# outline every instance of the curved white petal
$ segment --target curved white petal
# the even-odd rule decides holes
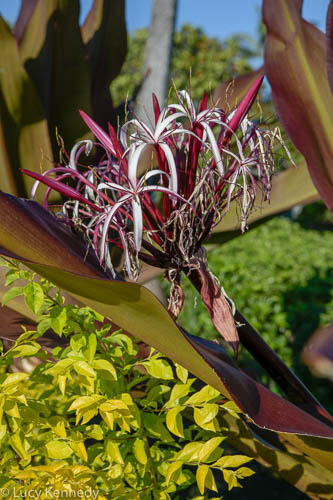
[[[128,163],[128,178],[134,189],[135,187],[136,189],[137,181],[137,170],[138,164],[140,157],[141,154],[147,145],[146,143],[143,143],[136,147],[133,144],[130,148]]]
[[[160,144],[161,149],[163,150],[167,159],[169,167],[170,175],[170,177],[169,188],[176,193],[177,193],[178,189],[178,179],[176,166],[173,154],[170,148],[167,144]]]
[[[143,221],[142,210],[141,205],[138,199],[134,198],[132,200],[132,206],[134,230],[134,238],[136,250],[139,252],[141,248],[142,239],[143,227]]]
[[[100,242],[100,260],[103,261],[104,259],[105,254],[105,250],[107,246],[107,242],[106,241],[108,232],[113,218],[120,207],[129,200],[130,200],[132,196],[131,194],[127,194],[122,197],[119,200],[109,211],[104,221],[102,234]]]
[[[175,114],[169,116],[163,120],[159,123],[157,125],[155,129],[154,135],[154,139],[157,143],[164,129],[167,129],[170,123],[171,123],[178,118],[183,116],[183,113],[173,113]]]
[[[190,202],[183,197],[177,193],[176,193],[170,189],[160,186],[156,185],[152,185],[150,186],[146,186],[140,191],[144,192],[155,191],[164,192],[168,194],[172,197],[176,198],[184,202],[185,203],[190,204]]]
[[[90,140],[81,140],[76,143],[71,150],[70,156],[70,160],[68,166],[74,170],[78,170],[75,161],[75,157],[78,150],[82,145],[83,144],[85,144],[85,152],[86,156],[89,156],[93,146],[93,142]]]
[[[133,191],[128,188],[125,187],[116,183],[110,182],[106,182],[108,183],[101,183],[97,186],[97,190],[105,189],[109,189],[113,191],[115,190],[120,191],[124,193],[130,194],[132,193],[133,195]]]
[[[224,167],[223,163],[215,137],[213,132],[209,125],[203,121],[202,126],[206,132],[210,142],[215,160],[216,162],[217,168],[221,176],[225,175],[224,174]]]

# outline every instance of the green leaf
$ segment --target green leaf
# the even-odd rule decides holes
[[[103,440],[104,438],[104,434],[102,429],[100,425],[94,424],[90,426],[87,426],[85,429],[85,434],[89,437],[93,439],[99,440]]]
[[[124,462],[120,452],[118,443],[115,442],[110,440],[107,440],[106,445],[106,452],[111,459],[115,462],[123,466]]]
[[[12,269],[6,273],[6,278],[5,285],[6,287],[9,286],[19,278],[19,274],[18,274],[17,270]]]
[[[57,335],[62,335],[63,329],[65,328],[67,319],[67,315],[65,307],[61,306],[54,306],[50,311],[50,323],[51,327]]]
[[[236,417],[241,413],[242,413],[238,406],[232,401],[228,401],[228,402],[223,404],[222,406],[227,412]]]
[[[166,479],[166,483],[168,486],[171,480],[175,480],[176,481],[180,473],[184,462],[182,461],[175,461],[170,464],[167,470]]]
[[[214,466],[225,467],[225,468],[229,467],[236,468],[252,460],[252,458],[250,457],[245,456],[241,455],[232,455],[230,456],[222,457],[214,463]]]
[[[237,487],[241,487],[241,484],[239,483],[235,472],[229,469],[223,469],[223,475],[224,479],[228,485],[228,490],[230,491],[232,488]]]
[[[252,470],[246,467],[239,467],[241,468],[237,469],[236,473],[238,477],[243,478],[252,476],[252,475],[256,473]]]
[[[201,442],[192,442],[187,444],[186,444],[182,450],[178,453],[177,452],[176,459],[178,460],[182,460],[183,462],[194,461],[198,461],[199,459],[199,455],[201,448],[202,450],[203,443]]]
[[[173,373],[170,365],[166,360],[162,359],[151,359],[150,361],[144,362],[142,364],[150,375],[156,378],[159,378],[165,380],[171,380],[175,377],[173,377]]]
[[[104,379],[109,380],[117,380],[117,372],[113,365],[107,360],[103,359],[96,359],[92,361],[92,366],[95,370],[99,372],[99,376]]]
[[[2,306],[3,306],[9,301],[16,297],[24,294],[24,287],[19,286],[15,286],[11,288],[3,295],[2,300]]]
[[[28,458],[30,462],[30,458],[26,451],[19,432],[16,432],[10,436],[10,441],[11,445],[21,458],[26,460]]]
[[[187,382],[188,383],[179,384],[179,383],[174,385],[171,391],[170,397],[168,402],[164,405],[165,408],[169,408],[174,405],[177,401],[183,397],[187,396],[190,390],[191,386],[194,381],[194,377]]]
[[[206,405],[202,408],[195,408],[194,411],[194,419],[196,423],[200,426],[202,426],[210,422],[215,418],[219,411],[219,406],[216,404],[204,404]]]
[[[86,448],[84,442],[75,441],[71,441],[70,445],[74,452],[79,458],[85,462],[89,461],[88,460],[88,456]]]
[[[27,373],[17,372],[16,373],[8,374],[6,376],[5,380],[1,383],[2,388],[7,388],[13,385],[19,384],[21,381],[29,377]]]
[[[95,378],[96,377],[96,373],[93,369],[87,362],[83,361],[78,361],[73,364],[74,369],[78,374],[86,376]]]
[[[176,364],[176,373],[178,378],[180,379],[183,384],[186,384],[188,377],[188,370],[180,365],[178,364]]]
[[[128,353],[128,354],[132,355],[134,352],[132,339],[127,335],[121,333],[113,332],[109,337],[105,339],[106,342],[110,342],[118,344],[124,348],[125,348]]]
[[[184,437],[183,422],[182,415],[181,417],[180,412],[185,408],[182,406],[175,406],[175,407],[167,411],[166,416],[166,424],[170,432],[180,437]]]
[[[66,372],[73,365],[74,361],[70,359],[65,359],[58,361],[56,364],[45,370],[44,374],[49,374],[53,376],[57,376],[62,374]]]
[[[96,398],[96,396],[82,396],[76,399],[75,399],[71,405],[68,409],[68,411],[71,411],[80,409],[93,406],[93,405],[97,405],[99,400],[102,399],[102,395]]]
[[[88,362],[92,362],[94,358],[96,352],[97,344],[97,339],[95,334],[90,334],[88,338],[88,348],[87,352],[88,354]]]
[[[45,444],[45,445],[47,452],[49,458],[54,459],[65,459],[69,457],[73,454],[73,450],[71,448],[66,442],[57,440],[53,440]]]
[[[44,300],[44,294],[42,288],[37,282],[31,281],[24,288],[24,295],[26,304],[36,315],[43,304]]]
[[[186,405],[197,405],[209,402],[221,396],[221,395],[217,390],[212,387],[208,385],[205,385],[202,389],[194,394],[186,401]]]
[[[200,450],[199,455],[198,457],[200,462],[206,462],[210,461],[210,458],[213,453],[216,449],[226,437],[214,437],[205,442],[204,444]]]
[[[48,316],[48,318],[44,318],[39,322],[37,326],[37,330],[40,335],[43,335],[50,327],[51,329],[51,320]]]
[[[196,472],[196,479],[200,493],[203,494],[205,489],[205,484],[207,475],[209,471],[209,466],[207,465],[199,465]]]
[[[40,351],[40,347],[38,344],[32,345],[34,344],[23,344],[14,348],[10,353],[10,355],[15,357],[24,356],[33,356],[38,352]]]
[[[148,433],[153,437],[161,439],[162,441],[169,442],[173,441],[173,439],[165,427],[161,419],[158,415],[147,413],[143,413],[142,416],[143,424]]]
[[[144,465],[146,464],[148,460],[147,455],[145,449],[144,441],[140,438],[136,438],[133,444],[133,453],[135,457],[138,462]]]

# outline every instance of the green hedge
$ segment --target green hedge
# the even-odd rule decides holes
[[[262,336],[265,340],[302,379],[322,402],[333,409],[333,394],[332,385],[326,380],[313,378],[301,361],[300,354],[303,344],[318,327],[333,321],[333,233],[326,231],[322,232],[306,229],[284,217],[273,219],[209,253],[208,258],[211,269],[220,280],[227,294],[232,298],[239,309]],[[185,278],[183,282],[186,299],[184,308],[179,318],[181,324],[190,331],[206,338],[216,338],[216,332],[198,294]],[[258,366],[242,348],[240,354],[240,364],[249,369],[254,368],[258,373]],[[259,371],[263,383],[269,383],[264,373]],[[276,389],[275,385],[270,382],[270,387]]]

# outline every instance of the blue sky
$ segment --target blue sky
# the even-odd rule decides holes
[[[178,0],[177,27],[189,22],[196,26],[201,27],[207,35],[222,39],[235,33],[240,32],[255,36],[258,16],[257,12],[261,4],[261,0]],[[152,0],[126,0],[126,16],[128,31],[132,33],[135,29],[149,26],[151,12]],[[306,19],[314,23],[324,32],[326,12],[329,0],[304,0],[303,14]],[[20,0],[0,0],[0,13],[7,20],[13,23],[19,10]],[[81,0],[81,20],[86,15],[93,0]]]

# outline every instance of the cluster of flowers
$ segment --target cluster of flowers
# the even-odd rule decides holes
[[[271,174],[274,166],[272,146],[277,131],[260,130],[247,116],[263,80],[259,78],[236,109],[229,115],[216,106],[207,106],[208,98],[205,93],[197,112],[189,94],[185,91],[177,92],[178,103],[169,104],[161,110],[157,98],[153,96],[155,124],[151,127],[136,119],[126,122],[120,130],[119,137],[110,125],[108,134],[81,110],[81,117],[99,141],[81,140],[73,147],[65,165],[57,165],[42,174],[27,171],[23,171],[36,179],[33,196],[40,181],[48,186],[43,204],[47,208],[51,189],[58,191],[67,198],[62,207],[62,216],[64,220],[84,232],[89,243],[95,251],[102,266],[113,271],[110,250],[114,244],[124,250],[124,269],[131,280],[137,279],[139,269],[139,259],[151,265],[167,269],[172,273],[190,268],[192,257],[196,255],[204,241],[227,212],[232,201],[239,200],[242,231],[246,228],[246,221],[253,208],[258,187],[263,191],[263,198],[268,199],[271,186]],[[94,146],[103,150],[97,165],[85,165],[79,161],[82,154],[89,156]]]

